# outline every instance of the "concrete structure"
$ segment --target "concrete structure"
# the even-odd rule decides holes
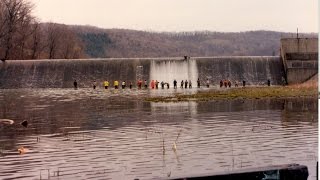
[[[112,86],[114,80],[132,82],[134,86],[139,79],[148,81],[155,80],[167,82],[172,85],[174,78],[179,82],[183,80],[191,80],[195,88],[196,81],[199,77],[202,85],[206,84],[205,83],[208,78],[211,84],[218,85],[220,80],[229,79],[233,84],[235,80],[241,83],[244,79],[248,85],[257,85],[266,84],[268,79],[271,80],[272,85],[280,84],[282,75],[284,77],[284,70],[280,58],[275,56],[231,56],[229,57],[193,57],[185,59],[184,57],[168,58],[122,58],[100,59],[48,60],[8,60],[4,62],[0,62],[0,88],[73,88],[73,80],[77,80],[79,88],[90,87],[94,80],[98,82],[98,87],[101,86],[103,81],[108,80]]]
[[[176,180],[213,180],[267,180],[307,180],[308,178],[308,169],[306,166],[295,164],[289,164],[287,165],[271,166],[269,167],[250,169],[238,171],[228,172],[230,173],[224,173],[213,175],[201,175],[186,177],[174,177],[169,179]]]
[[[281,57],[284,67],[286,74],[286,79],[288,84],[293,84],[300,83],[304,82],[313,76],[318,73],[318,38],[285,38],[281,40]]]

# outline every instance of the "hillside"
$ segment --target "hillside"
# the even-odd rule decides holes
[[[95,27],[85,26],[71,26],[71,29],[73,29],[82,41],[85,47],[85,52],[88,57],[96,58],[99,57],[116,57],[120,58],[127,57],[163,57],[182,56],[186,55],[191,56],[262,56],[279,55],[280,41],[281,37],[295,37],[297,34],[269,31],[253,31],[234,33],[211,32],[207,31],[197,32],[182,32],[178,33],[164,32],[152,32],[131,30],[119,29],[100,29]],[[317,34],[300,34],[300,37],[312,37],[317,36]]]

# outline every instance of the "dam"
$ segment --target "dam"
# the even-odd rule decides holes
[[[116,58],[94,59],[82,59],[32,60],[8,60],[0,63],[0,88],[72,88],[74,79],[78,81],[78,87],[83,88],[90,87],[94,80],[98,82],[100,87],[103,81],[108,80],[112,86],[114,80],[130,82],[135,86],[138,80],[146,80],[149,82],[152,80],[162,81],[171,84],[175,79],[179,82],[183,80],[191,80],[195,88],[198,77],[203,85],[208,79],[212,85],[218,85],[220,80],[228,79],[232,82],[238,81],[239,82],[245,81],[249,85],[261,85],[266,84],[267,80],[270,80],[272,85],[277,85],[281,83],[281,78],[286,75],[280,57],[276,56],[218,56],[216,57],[193,57],[189,58],[179,57],[157,58]]]
[[[281,43],[280,52],[286,74],[286,77],[288,84],[292,84],[301,83],[306,81],[312,77],[317,76],[318,70],[318,38],[302,38],[296,37],[298,38],[285,38],[281,39]]]

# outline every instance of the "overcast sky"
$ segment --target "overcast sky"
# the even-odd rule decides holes
[[[318,0],[30,0],[35,4],[34,14],[41,22],[54,22],[67,24],[90,25],[105,28],[120,28],[141,30],[154,31],[191,31],[200,30],[235,32],[253,30],[269,30],[291,32],[295,32],[297,27],[302,32],[318,32],[318,9],[319,7]]]

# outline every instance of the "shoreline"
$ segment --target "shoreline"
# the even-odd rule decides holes
[[[293,85],[288,86],[273,86],[267,87],[263,86],[259,87],[243,87],[227,89],[223,88],[216,90],[212,90],[203,92],[199,92],[195,94],[186,95],[178,94],[171,96],[155,97],[145,98],[146,101],[153,102],[170,102],[193,101],[204,101],[219,100],[242,99],[252,99],[275,98],[298,98],[311,97],[318,98],[318,94],[319,94],[317,85],[309,86]]]

